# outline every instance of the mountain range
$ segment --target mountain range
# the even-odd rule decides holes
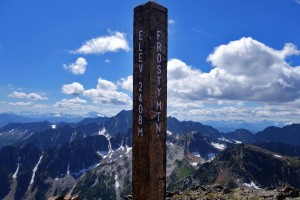
[[[131,183],[132,111],[123,111],[112,117],[98,116],[94,118],[86,118],[75,123],[59,122],[55,123],[46,121],[25,123],[8,123],[0,129],[0,199],[44,199],[50,196],[73,194],[79,194],[82,199],[120,199],[131,192]],[[167,146],[167,189],[171,191],[188,189],[203,184],[207,185],[218,184],[230,189],[239,188],[274,188],[287,184],[300,190],[300,124],[294,124],[282,127],[268,127],[254,134],[245,129],[238,129],[234,131],[223,133],[211,126],[191,121],[180,121],[173,117],[168,117]]]
[[[18,114],[12,113],[0,113],[0,128],[10,123],[21,123],[36,122],[47,121],[51,123],[57,123],[61,122],[72,123],[77,123],[87,118],[91,118],[106,117],[100,113],[94,112],[90,112],[85,115],[76,115],[56,113],[46,113],[42,114],[29,112],[22,112]],[[261,131],[267,127],[271,126],[282,127],[288,124],[282,121],[268,121],[268,120],[248,122],[241,120],[204,120],[200,123],[212,126],[220,132],[226,133],[227,132],[232,132],[238,129],[246,129],[253,133]]]
[[[9,113],[0,113],[0,128],[10,123],[21,123],[38,122],[47,121],[51,123],[57,123],[61,122],[72,123],[76,123],[82,120],[87,118],[91,118],[104,117],[104,116],[98,113],[94,112],[90,112],[85,115],[77,115],[54,113],[50,113],[40,114],[28,112],[23,112],[19,114]]]
[[[254,133],[258,132],[270,126],[282,127],[286,125],[288,125],[287,124],[281,121],[273,121],[265,120],[259,121],[247,122],[243,120],[207,120],[203,121],[200,121],[204,124],[206,124],[212,126],[221,132],[225,133],[228,132],[232,132],[236,130],[237,129],[246,129],[251,132]]]

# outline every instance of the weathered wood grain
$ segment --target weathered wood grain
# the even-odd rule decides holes
[[[166,189],[166,133],[167,119],[167,82],[168,24],[168,10],[164,7],[152,1],[145,4],[138,6],[134,9],[134,55],[133,78],[133,160],[132,171],[133,199],[138,200],[164,200]]]

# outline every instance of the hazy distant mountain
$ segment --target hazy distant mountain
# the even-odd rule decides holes
[[[52,146],[62,142],[70,141],[72,136],[72,141],[89,135],[96,134],[100,131],[104,131],[113,136],[116,143],[121,143],[126,136],[128,143],[128,138],[131,138],[131,131],[130,131],[132,124],[132,111],[127,111],[123,110],[115,116],[108,118],[109,117],[86,118],[77,123],[69,123],[45,124],[43,129],[38,129],[38,123],[30,123],[26,125],[22,125],[23,128],[17,124],[11,124],[4,129],[0,129],[0,147],[9,144],[27,139],[28,135],[32,136],[29,141],[34,141],[41,145],[47,143]],[[254,134],[245,129],[239,129],[225,134],[221,133],[216,129],[210,126],[202,124],[198,122],[188,121],[180,121],[173,117],[167,117],[168,129],[168,134],[173,134],[173,135],[190,133],[193,132],[198,132],[205,136],[209,137],[209,138],[222,140],[231,143],[250,143],[250,144],[269,141],[283,143],[293,145],[300,145],[299,125],[291,125],[281,128],[273,127],[269,127],[264,130]],[[68,132],[66,127],[63,135],[61,128],[66,126],[71,128]],[[35,134],[36,132],[40,132],[44,130],[44,133]],[[46,142],[39,142],[41,138]],[[81,127],[79,132],[76,127]],[[85,126],[85,130],[81,130]],[[86,127],[90,125],[90,129]]]
[[[241,120],[208,120],[206,121],[202,121],[203,124],[206,124],[211,126],[219,130],[219,131],[224,133],[236,131],[234,130],[238,129],[246,129],[251,132],[254,133],[264,130],[267,127],[272,126],[281,127],[285,126],[285,123],[281,122],[276,122],[264,120],[262,121],[252,122],[248,122]]]
[[[217,138],[221,137],[221,133],[219,131],[212,127],[207,125],[204,125],[198,122],[188,121],[180,121],[173,117],[168,117],[167,120],[167,129],[173,134],[182,134],[192,132],[200,132],[204,135],[213,138],[217,139]]]
[[[223,135],[227,138],[236,143],[244,143],[251,144],[255,143],[262,142],[257,136],[245,129],[238,129],[232,132],[229,132]]]
[[[86,118],[88,118],[105,117],[100,114],[95,112],[91,112],[84,116],[75,115],[67,114],[59,114],[51,113],[39,114],[28,112],[23,112],[19,114],[5,113],[0,113],[0,128],[8,124],[9,123],[23,123],[36,122],[47,121],[51,123],[57,123],[61,122],[72,123],[76,123]]]
[[[101,124],[105,123],[109,118],[107,117],[96,117],[94,118],[85,118],[76,124],[74,124],[75,126],[78,125],[84,125],[92,123],[96,123]]]
[[[105,116],[97,112],[91,112],[87,113],[87,114],[82,117],[84,118],[92,118],[105,117]]]
[[[49,113],[39,114],[27,112],[24,112],[19,115],[23,116],[27,116],[31,118],[38,119],[40,119],[48,121],[52,123],[64,122],[71,123],[76,123],[80,121],[84,118],[84,116],[68,114],[56,113]]]
[[[35,122],[44,121],[41,119],[37,119],[29,117],[17,115],[18,114],[6,113],[0,113],[0,128],[10,123],[24,123]]]

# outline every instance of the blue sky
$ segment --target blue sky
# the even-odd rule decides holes
[[[157,2],[169,8],[168,114],[179,118],[199,121],[206,120],[234,120],[241,119],[247,121],[269,120],[299,123],[300,111],[300,20],[300,0],[210,0],[172,1],[162,0]],[[0,1],[0,112],[29,112],[42,113],[46,112],[78,114],[85,114],[92,111],[111,116],[123,109],[131,109],[132,58],[133,8],[146,1],[126,1],[122,0],[100,1],[96,0],[84,1],[74,0],[60,1],[56,0],[48,1],[11,1]]]

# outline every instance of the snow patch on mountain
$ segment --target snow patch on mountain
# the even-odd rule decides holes
[[[167,130],[167,135],[171,136],[172,135],[174,134],[172,132]]]
[[[20,162],[20,158],[19,156],[18,161],[17,168],[15,172],[12,177],[14,179],[18,178],[17,177],[18,172],[19,170]]]
[[[114,152],[112,148],[111,141],[110,142],[111,137],[107,132],[104,126],[98,133],[98,135],[103,135],[108,141],[108,148],[109,152],[108,153],[108,157],[110,158],[112,157],[112,153]],[[106,155],[105,159],[107,157]]]
[[[192,152],[192,154],[196,157],[200,158],[202,156],[198,153],[200,152]]]
[[[77,132],[72,132],[72,134],[70,140],[70,144],[72,142],[74,137],[75,137],[76,133]]]
[[[109,153],[108,151],[97,151],[96,153],[104,159],[107,157],[108,157]]]
[[[132,149],[133,148],[126,145],[126,154],[130,154],[129,153]]]
[[[214,153],[210,153],[207,155],[208,159],[207,161],[210,162],[216,157],[216,154]]]
[[[31,178],[30,185],[34,183],[34,180],[36,172],[41,161],[43,157],[43,155],[41,155],[38,162],[35,166],[33,170],[32,177]]]
[[[223,137],[225,136],[222,136],[222,138],[218,138],[219,141],[222,141],[231,143],[233,142],[227,139]]]
[[[69,171],[70,164],[68,163],[67,171],[67,175],[70,175],[70,169]]]
[[[100,165],[100,163],[97,163],[87,168],[84,168],[77,172],[71,173],[72,175],[79,176],[86,172],[90,171],[90,170],[94,169]]]
[[[104,126],[98,133],[98,135],[103,135],[104,136],[109,140],[111,137],[107,132]]]
[[[235,144],[241,144],[243,142],[236,140],[234,140]]]
[[[118,175],[116,173],[115,178],[115,185],[116,191],[120,186],[120,184],[118,180]]]
[[[215,147],[215,148],[221,150],[223,150],[227,147],[223,144],[217,143],[212,142],[211,145]]]
[[[110,140],[108,140],[109,144],[108,145],[109,152],[108,153],[108,157],[111,158],[114,151],[113,152],[112,146]]]
[[[117,150],[117,151],[122,150],[120,151],[124,151],[124,149],[125,149],[123,145],[121,145]]]
[[[245,183],[243,184],[247,187],[252,187],[256,189],[260,189],[251,179],[251,183]]]

